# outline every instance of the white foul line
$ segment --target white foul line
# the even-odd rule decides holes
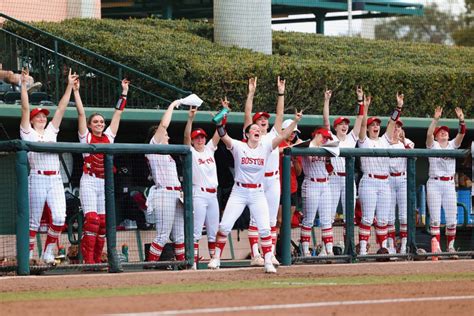
[[[354,301],[338,301],[324,302],[306,303],[292,304],[270,305],[246,306],[214,308],[195,309],[181,310],[173,310],[157,312],[132,313],[120,314],[112,314],[115,315],[129,316],[134,315],[147,316],[170,315],[183,315],[209,313],[226,313],[231,312],[254,311],[270,310],[281,309],[310,308],[323,307],[357,305],[375,304],[396,303],[418,302],[437,301],[460,300],[474,300],[474,295],[469,296],[456,296],[434,297],[410,298],[386,299]]]

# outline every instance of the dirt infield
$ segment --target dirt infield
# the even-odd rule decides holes
[[[474,260],[460,260],[458,261],[366,263],[355,264],[305,265],[279,268],[277,275],[265,275],[261,269],[253,268],[189,271],[161,271],[114,274],[97,273],[56,276],[0,277],[0,307],[3,315],[38,315],[56,313],[77,315],[115,313],[163,312],[168,311],[167,315],[177,310],[188,310],[187,314],[209,314],[270,315],[287,315],[291,313],[302,315],[327,314],[338,315],[371,315],[377,313],[386,315],[415,314],[444,315],[448,314],[471,315],[474,308]],[[237,312],[230,309],[209,310],[205,311],[201,309],[238,307]],[[255,312],[255,306],[268,305]]]

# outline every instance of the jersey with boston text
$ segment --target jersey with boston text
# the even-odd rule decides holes
[[[218,184],[216,164],[214,156],[215,151],[218,149],[210,139],[206,145],[201,153],[191,146],[192,158],[193,185],[199,186],[203,188],[217,188]]]
[[[273,150],[271,141],[268,139],[262,139],[258,144],[256,148],[250,148],[247,143],[232,139],[232,142],[230,150],[234,158],[235,181],[246,184],[263,184],[266,163],[269,156]]]
[[[305,178],[315,178],[319,179],[328,177],[328,172],[326,168],[326,156],[304,156],[302,160],[302,166]],[[309,148],[316,147],[310,143]]]

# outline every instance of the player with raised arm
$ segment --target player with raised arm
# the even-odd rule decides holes
[[[248,94],[245,106],[244,125],[244,130],[252,124],[256,124],[260,129],[260,136],[265,139],[267,138],[271,141],[281,133],[281,129],[283,118],[285,89],[286,81],[277,76],[277,88],[278,94],[277,99],[275,123],[272,129],[268,133],[270,113],[264,112],[257,112],[252,117],[253,99],[257,83],[257,78],[249,78]],[[274,256],[277,237],[277,221],[280,197],[281,190],[279,176],[279,148],[274,148],[271,154],[265,162],[265,169],[263,186],[268,206],[272,240],[272,254],[273,252],[272,262],[278,266],[279,262]],[[249,241],[251,249],[251,265],[261,266],[265,263],[259,252],[258,241],[258,232],[255,219],[251,216],[248,232]]]
[[[188,118],[184,133],[184,145],[191,145],[192,158],[193,190],[194,231],[194,266],[196,269],[199,253],[199,241],[202,236],[202,230],[204,223],[206,227],[208,242],[208,249],[211,258],[214,255],[215,249],[215,240],[219,223],[219,206],[217,198],[217,191],[218,183],[216,163],[214,157],[220,138],[216,131],[211,139],[206,143],[207,134],[202,128],[192,129],[192,126],[197,110],[196,108],[190,108]],[[227,99],[222,102],[223,107],[228,107]]]
[[[396,240],[395,231],[396,208],[398,204],[398,214],[400,226],[400,254],[406,254],[407,240],[408,235],[407,230],[407,179],[406,175],[407,167],[407,158],[396,158],[392,157],[390,160],[390,176],[391,200],[391,207],[388,219],[388,230],[387,246],[390,254],[396,253],[395,240]],[[409,139],[405,137],[405,133],[403,129],[403,123],[401,120],[397,120],[393,133],[392,142],[389,148],[396,149],[414,149],[414,143]]]
[[[349,126],[350,122],[349,118],[342,116],[335,119],[332,126],[337,134],[331,133],[331,134],[334,139],[339,141],[339,147],[344,148],[354,148],[356,147],[362,122],[364,110],[364,93],[362,87],[358,86],[356,90],[357,98],[357,115],[353,129],[349,133]],[[345,202],[346,198],[346,191],[345,178],[346,174],[345,165],[345,158],[339,157],[331,157],[330,161],[332,168],[329,172],[329,184],[331,191],[331,200],[332,218],[335,219],[336,214],[339,202],[341,202],[344,217],[345,216],[346,208]],[[324,98],[323,115],[324,126],[330,131],[331,129],[329,117],[330,109],[330,101],[332,94],[332,90],[326,90]],[[356,187],[354,181],[354,195],[356,195]]]
[[[83,235],[81,241],[81,249],[84,263],[88,264],[101,263],[102,252],[105,243],[106,225],[105,193],[104,182],[105,175],[104,158],[104,153],[84,153],[83,173],[80,182],[80,195],[81,203],[84,214]],[[123,79],[121,83],[122,91],[121,95],[115,107],[111,122],[109,126],[105,129],[105,119],[100,113],[92,113],[87,120],[79,90],[80,88],[80,83],[77,79],[74,86],[74,95],[78,116],[78,134],[80,143],[89,144],[109,144],[114,142],[118,130],[121,117],[127,102],[127,96],[129,88],[129,80]]]
[[[361,157],[361,167],[363,175],[359,185],[359,193],[362,210],[362,217],[359,229],[360,255],[366,255],[368,241],[370,237],[371,229],[375,213],[377,218],[376,231],[376,238],[380,248],[384,252],[388,253],[387,246],[387,236],[388,232],[387,228],[390,209],[391,194],[389,180],[390,173],[389,162],[390,158],[386,157]],[[379,138],[381,120],[376,117],[371,117],[367,119],[367,115],[371,101],[371,96],[365,97],[364,115],[359,134],[358,146],[361,148],[389,148],[392,141],[393,131],[395,127],[395,123],[400,117],[403,107],[403,94],[396,93],[397,105],[390,118],[385,133]]]
[[[456,238],[457,210],[457,202],[454,178],[456,170],[456,162],[455,158],[429,157],[429,179],[427,183],[427,201],[430,214],[430,230],[432,238],[432,252],[440,252],[440,235],[441,207],[445,209],[446,221],[447,252],[456,252],[454,243]],[[442,114],[442,109],[439,105],[435,110],[433,119],[427,131],[426,146],[429,149],[439,150],[440,149],[452,150],[460,147],[466,132],[466,126],[462,109],[458,107],[454,108],[459,121],[459,128],[456,137],[449,141],[449,129],[446,125],[437,127],[438,122]]]
[[[146,154],[146,155],[153,179],[155,185],[150,190],[147,200],[148,209],[154,210],[155,217],[156,235],[150,246],[148,261],[159,261],[164,247],[170,238],[170,234],[173,242],[175,256],[178,261],[185,261],[184,228],[184,210],[182,202],[180,200],[182,189],[181,184],[179,180],[175,161],[171,155],[167,154]],[[149,143],[153,145],[163,144],[168,145],[170,138],[167,131],[171,121],[173,112],[180,104],[180,100],[175,100],[169,105],[162,118],[159,125],[152,128],[150,132],[151,136]]]
[[[58,154],[48,153],[28,152],[28,160],[30,168],[29,185],[30,216],[29,223],[30,258],[32,257],[34,246],[35,238],[39,228],[44,206],[46,202],[51,210],[52,222],[48,228],[47,237],[42,258],[45,263],[52,265],[55,261],[54,251],[65,222],[66,212],[66,206],[64,190],[62,179],[60,173],[60,163]],[[29,100],[27,89],[28,76],[28,69],[23,69],[20,80],[22,85],[21,92],[21,114],[20,135],[22,140],[34,142],[56,142],[61,122],[68,104],[75,80],[77,80],[77,75],[71,74],[71,70],[69,70],[67,87],[64,94],[60,100],[52,120],[48,124],[47,119],[49,111],[43,108],[36,108],[30,111]]]
[[[231,230],[235,222],[242,213],[245,207],[248,206],[257,226],[258,231],[261,239],[264,261],[264,271],[267,273],[277,273],[272,260],[273,256],[269,214],[268,206],[263,187],[265,179],[266,162],[274,149],[278,147],[282,140],[287,139],[302,116],[302,112],[297,112],[291,125],[280,134],[272,139],[266,138],[262,136],[261,127],[255,123],[247,126],[245,130],[245,134],[247,142],[238,141],[228,136],[224,125],[218,125],[217,130],[221,139],[233,155],[235,164],[235,182],[220,223],[216,241],[216,251],[208,266],[211,270],[220,268],[220,258],[225,245],[227,241],[227,236]]]

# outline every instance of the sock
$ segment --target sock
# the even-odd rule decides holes
[[[258,235],[258,231],[257,227],[253,226],[249,226],[248,231],[248,236],[251,252],[251,254],[252,258],[260,255],[258,244],[258,239],[259,241]]]
[[[177,261],[184,261],[185,259],[185,247],[184,243],[175,243],[173,244],[174,248],[175,256]]]
[[[154,241],[153,241],[150,247],[148,255],[147,261],[159,261],[162,251],[164,246],[161,245]]]

